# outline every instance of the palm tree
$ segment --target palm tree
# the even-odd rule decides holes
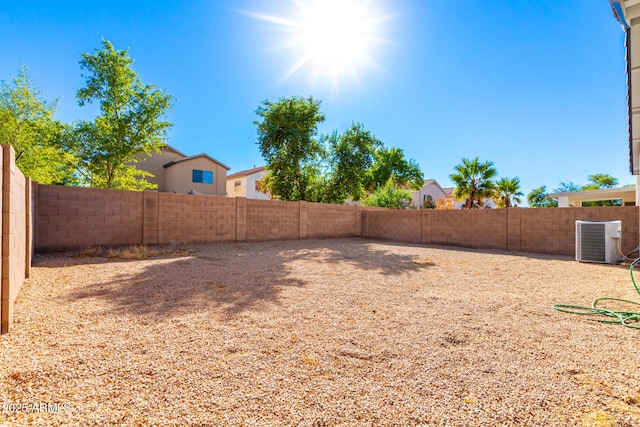
[[[508,208],[513,206],[512,202],[521,203],[521,199],[520,197],[525,195],[520,190],[520,181],[518,177],[511,179],[502,177],[497,183],[496,186],[496,190],[498,198],[498,206],[501,207]]]
[[[455,173],[451,174],[450,179],[457,185],[452,195],[458,200],[466,199],[463,208],[468,209],[482,207],[483,199],[489,198],[494,196],[495,185],[492,179],[497,175],[497,171],[493,166],[493,162],[489,161],[481,163],[477,156],[473,159],[463,158],[462,163],[454,167]]]

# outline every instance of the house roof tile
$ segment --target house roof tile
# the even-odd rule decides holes
[[[233,178],[237,178],[246,176],[265,170],[265,166],[260,166],[262,167],[258,167],[241,171],[236,172],[230,175],[227,175],[227,179]]]

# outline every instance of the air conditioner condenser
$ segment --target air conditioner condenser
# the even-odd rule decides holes
[[[621,245],[621,221],[588,221],[578,220],[576,223],[576,260],[583,262],[608,263],[613,264],[620,262],[622,259],[619,249]]]

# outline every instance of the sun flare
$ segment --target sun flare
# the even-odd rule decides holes
[[[392,15],[382,13],[377,4],[372,0],[290,0],[291,9],[289,14],[281,16],[257,13],[250,13],[253,17],[272,24],[277,31],[278,47],[288,51],[291,60],[283,74],[284,79],[303,78],[313,86],[328,84],[333,92],[338,92],[340,84],[350,80],[359,82],[364,72],[384,70],[377,59],[380,47],[388,43],[385,34]]]

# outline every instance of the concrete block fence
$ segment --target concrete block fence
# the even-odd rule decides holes
[[[34,190],[36,210],[35,251],[46,252],[77,249],[89,246],[108,246],[173,244],[182,245],[224,242],[249,242],[317,238],[354,237],[359,236],[384,240],[423,244],[433,244],[563,255],[573,255],[575,251],[575,220],[622,220],[622,246],[624,251],[630,251],[638,245],[638,207],[552,208],[548,209],[426,210],[394,210],[300,202],[287,202],[148,192],[139,192],[42,185],[37,185]]]
[[[2,144],[0,150],[0,162],[2,166],[2,176],[0,181],[2,185],[0,201],[2,216],[1,224],[2,230],[2,242],[0,246],[1,267],[0,282],[0,333],[4,334],[8,332],[11,326],[13,318],[13,305],[25,278],[29,277],[30,268],[33,251],[33,221],[33,214],[34,202],[31,181],[23,175],[16,166],[14,152],[11,146]]]
[[[575,208],[523,209],[519,208],[476,210],[366,211],[362,211],[362,236],[379,239],[424,244],[450,245],[470,248],[491,249],[571,256],[575,255],[575,220],[622,220],[622,250],[626,253],[637,247],[639,239],[639,216],[637,207],[586,207]]]
[[[259,241],[360,236],[361,207],[298,202],[284,202],[208,196],[161,193],[150,191],[140,192],[43,185],[38,185],[35,191],[37,204],[35,239],[35,249],[39,252],[72,250],[92,246],[159,245],[164,244],[184,245],[224,242],[254,242]]]

